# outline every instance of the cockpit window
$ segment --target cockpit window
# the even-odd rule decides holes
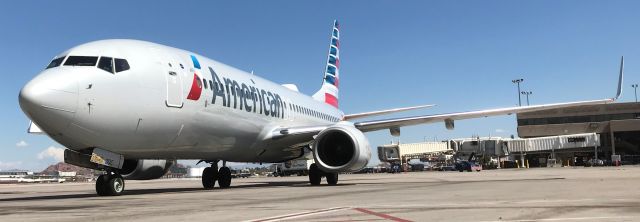
[[[99,57],[89,56],[69,56],[65,63],[63,64],[66,66],[95,66],[97,62],[98,58]]]
[[[56,58],[52,60],[50,64],[45,68],[47,69],[52,68],[60,66],[65,57],[64,56],[62,57]]]
[[[110,57],[108,57],[102,56],[99,61],[98,64],[98,68],[99,68],[106,71],[110,73],[114,73],[113,64],[113,59]]]
[[[125,71],[130,69],[130,67],[127,61],[128,60],[122,59],[116,58],[115,60],[114,58],[115,66],[115,70],[116,72],[120,72]]]

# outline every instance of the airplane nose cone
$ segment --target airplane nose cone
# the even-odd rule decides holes
[[[19,102],[22,109],[30,118],[40,126],[44,128],[49,128],[59,130],[67,126],[75,114],[78,104],[78,83],[71,73],[47,70],[39,75],[24,86],[20,92],[19,97]]]

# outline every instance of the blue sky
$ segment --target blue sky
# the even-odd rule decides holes
[[[341,109],[349,113],[423,104],[438,104],[436,108],[406,113],[397,116],[464,111],[517,105],[517,94],[512,79],[524,78],[523,89],[532,91],[531,104],[606,98],[613,96],[620,55],[626,58],[626,76],[622,101],[634,100],[631,84],[640,82],[636,68],[640,61],[639,1],[553,1],[226,1],[109,1],[105,2],[71,1],[7,1],[0,9],[0,65],[3,79],[0,96],[2,106],[0,144],[0,169],[17,168],[39,170],[56,161],[60,145],[45,136],[27,135],[26,130],[29,121],[19,108],[17,98],[20,88],[45,67],[53,56],[73,46],[94,40],[114,38],[130,38],[150,41],[190,50],[244,70],[250,71],[278,83],[296,83],[305,94],[312,94],[320,85],[329,42],[329,32],[334,18],[341,22]],[[456,130],[449,131],[439,124],[403,128],[400,141],[407,142],[475,136],[509,136],[516,133],[514,116],[507,116],[461,121],[456,122]],[[367,133],[373,148],[393,139],[386,131]]]

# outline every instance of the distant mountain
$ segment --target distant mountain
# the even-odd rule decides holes
[[[57,174],[58,171],[69,172],[77,172],[77,175],[91,175],[93,174],[93,170],[81,167],[76,166],[62,162],[59,162],[59,163],[52,165],[49,166],[39,174],[49,174],[47,175]]]

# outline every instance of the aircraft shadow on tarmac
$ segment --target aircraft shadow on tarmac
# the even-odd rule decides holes
[[[165,188],[143,189],[126,190],[122,195],[129,196],[168,193],[179,193],[202,192],[211,192],[200,187],[190,187],[188,188]],[[266,182],[236,185],[226,189],[226,190],[260,188],[273,187],[311,187],[307,181],[278,181],[276,182]],[[0,199],[0,202],[19,201],[40,200],[73,199],[99,197],[94,193],[83,193],[79,194],[68,194],[54,195],[40,196],[20,197]],[[540,180],[561,180],[566,178],[555,178],[518,179],[486,180],[453,181],[445,181],[441,180],[433,181],[421,181],[420,184],[427,184],[431,183],[438,184],[447,184],[451,185],[455,184],[468,183],[497,182],[523,181]],[[416,183],[414,182],[388,182],[388,181],[379,183],[371,182],[362,182],[363,179],[356,179],[361,182],[353,183],[343,183],[332,186],[348,186],[360,184],[363,185],[367,184],[372,185],[377,184],[400,183]],[[325,184],[317,187],[331,187]],[[214,191],[222,190],[218,188],[213,190]],[[378,180],[372,178],[369,180]],[[349,181],[348,179],[343,182]]]
[[[279,181],[277,182],[266,182],[236,185],[226,189],[217,188],[212,190],[206,190],[200,187],[178,188],[165,188],[143,189],[138,189],[126,190],[123,192],[123,196],[130,196],[152,194],[173,193],[207,192],[224,190],[247,189],[255,188],[278,187],[311,187],[307,181]],[[36,196],[25,197],[3,198],[5,199],[0,198],[0,202],[18,201],[41,200],[52,200],[73,199],[99,197],[94,193],[82,193],[80,194],[64,194],[58,195]],[[339,184],[331,186],[345,186],[354,185],[356,184]],[[329,187],[329,185],[324,184],[319,186],[313,186],[316,187]]]
[[[368,184],[372,185],[381,184],[388,184],[392,183],[401,184],[410,184],[414,183],[427,184],[452,184],[450,185],[456,184],[475,183],[498,182],[508,182],[529,181],[562,180],[567,179],[562,177],[553,177],[549,178],[536,178],[514,179],[493,179],[471,180],[453,180],[435,179],[437,180],[432,179],[429,181],[418,181],[420,182],[412,181],[408,181],[410,182],[405,181],[389,182],[388,181],[382,182],[357,182],[357,184]],[[368,180],[379,180],[374,178],[369,179],[356,179],[357,181]],[[350,181],[348,180],[343,180],[343,182]],[[355,184],[350,184],[353,185]]]

